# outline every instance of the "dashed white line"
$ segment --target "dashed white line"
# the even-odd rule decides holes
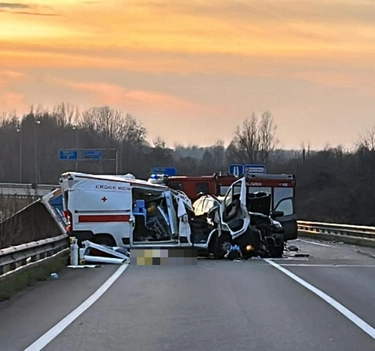
[[[128,264],[123,264],[118,268],[116,272],[85,301],[69,314],[57,324],[48,331],[38,339],[31,345],[23,351],[37,351],[41,350],[48,344],[53,340],[65,329],[76,319],[98,300],[122,274],[128,266]]]
[[[271,260],[265,259],[265,261],[285,274],[318,296],[334,308],[371,337],[371,338],[375,339],[375,330],[372,326],[367,323],[344,306],[325,293],[315,287],[283,267]]]

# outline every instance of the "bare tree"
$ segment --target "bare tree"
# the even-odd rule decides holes
[[[245,120],[242,125],[237,127],[234,138],[228,148],[227,152],[231,161],[242,163],[257,162],[267,163],[270,154],[275,148],[278,142],[278,141],[275,137],[276,129],[276,125],[274,125],[273,118],[269,112],[266,112],[261,115],[260,119],[253,113],[251,117]]]
[[[158,148],[165,149],[167,148],[165,140],[164,141],[161,137],[157,137],[153,142],[153,144],[154,148]]]
[[[364,149],[368,151],[375,151],[375,126],[368,130],[365,135],[360,135],[360,139],[356,144],[357,148],[360,149]]]
[[[60,127],[64,127],[78,124],[80,117],[78,108],[70,104],[66,103],[61,103],[55,107],[52,113],[56,121],[56,124]]]
[[[277,126],[273,124],[273,119],[271,113],[267,111],[262,114],[259,124],[259,145],[261,160],[263,163],[267,163],[270,154],[275,148],[279,141],[275,137]]]

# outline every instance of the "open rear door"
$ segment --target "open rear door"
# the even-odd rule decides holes
[[[276,204],[275,208],[275,212],[279,211],[283,211],[283,216],[275,216],[274,218],[281,223],[285,231],[284,236],[285,240],[292,240],[297,239],[298,235],[297,222],[297,218],[294,212],[294,203],[292,198],[286,198],[281,200]]]
[[[221,229],[228,231],[234,239],[241,235],[246,231],[248,227],[250,222],[250,218],[246,206],[246,198],[247,194],[246,181],[245,177],[234,182],[230,187],[227,192],[221,205],[220,212],[220,217],[223,228]]]

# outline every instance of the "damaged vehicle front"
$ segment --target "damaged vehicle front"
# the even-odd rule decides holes
[[[212,195],[203,195],[194,202],[193,207],[195,216],[191,219],[192,235],[191,239],[194,246],[200,248],[202,253],[211,254],[216,258],[249,258],[253,256],[268,257],[281,257],[284,249],[284,230],[280,223],[271,218],[284,215],[280,212],[270,215],[271,195],[263,192],[251,193],[245,178],[241,178],[232,184],[223,198],[218,198]]]

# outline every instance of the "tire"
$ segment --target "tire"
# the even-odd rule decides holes
[[[96,234],[98,235],[94,235],[94,237],[93,242],[97,244],[105,246],[114,247],[116,246],[116,243],[113,237],[109,234]]]
[[[275,247],[270,247],[268,248],[271,256],[271,258],[281,258],[283,254],[284,250],[284,241],[282,241],[280,245]]]

